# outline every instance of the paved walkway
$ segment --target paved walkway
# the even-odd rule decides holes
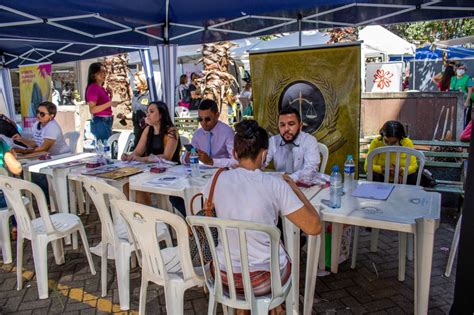
[[[407,275],[405,283],[397,281],[398,263],[398,238],[396,233],[384,231],[380,234],[378,253],[370,253],[368,249],[370,241],[369,232],[363,231],[360,238],[357,268],[352,270],[348,261],[340,265],[340,273],[318,278],[313,310],[315,314],[360,314],[364,313],[381,314],[396,314],[413,313],[413,262],[407,262]],[[14,264],[6,265],[0,264],[0,314],[92,314],[121,313],[119,307],[117,284],[115,278],[113,261],[109,261],[108,276],[108,295],[102,299],[100,292],[100,261],[98,257],[93,257],[98,274],[94,276],[90,274],[84,253],[81,249],[75,251],[69,246],[65,247],[66,263],[61,266],[55,265],[51,249],[48,254],[50,298],[45,300],[39,300],[34,275],[34,268],[30,244],[25,242],[24,290],[16,291],[16,270]],[[429,314],[446,314],[449,310],[452,301],[454,289],[455,267],[451,277],[446,279],[443,275],[455,224],[451,216],[444,215],[440,228],[436,234],[430,296]],[[201,289],[191,289],[185,295],[185,314],[207,314],[207,298]],[[151,283],[148,294],[147,314],[166,314],[163,289]],[[100,224],[96,212],[88,216],[82,216],[91,245],[97,244],[100,239]],[[140,282],[140,268],[132,269],[131,280],[131,313],[137,314]],[[301,290],[302,294],[304,287],[304,275],[302,271]]]

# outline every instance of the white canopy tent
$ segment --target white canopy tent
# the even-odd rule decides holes
[[[388,55],[403,55],[408,54],[413,55],[416,50],[416,46],[412,44],[391,32],[385,28],[381,26],[377,25],[372,25],[364,27],[359,33],[359,39],[363,41],[365,45],[372,49],[374,49],[383,52]]]

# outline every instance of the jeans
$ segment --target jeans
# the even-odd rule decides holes
[[[39,186],[43,192],[45,196],[47,204],[51,203],[50,202],[49,197],[49,189],[47,176],[45,174],[35,173],[31,173],[31,181]]]
[[[91,126],[91,130],[92,134],[96,137],[97,141],[100,140],[103,142],[108,140],[108,139],[112,134],[112,128],[113,118],[112,116],[108,117],[100,117],[96,116],[92,118]]]
[[[170,202],[174,208],[176,208],[184,217],[188,216],[186,214],[185,203],[183,198],[175,196],[170,196],[169,198]]]

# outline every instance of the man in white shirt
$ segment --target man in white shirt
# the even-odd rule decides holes
[[[281,133],[270,138],[268,153],[266,161],[266,167],[272,160],[276,171],[289,173],[291,178],[297,181],[306,173],[315,170],[319,170],[320,158],[320,153],[318,147],[318,143],[315,137],[302,131],[303,123],[299,111],[291,107],[283,107],[279,114],[279,132]]]

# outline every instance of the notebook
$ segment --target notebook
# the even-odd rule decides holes
[[[352,196],[362,198],[374,199],[379,200],[387,200],[394,188],[394,185],[389,184],[375,183],[364,183],[358,185],[356,189],[353,189]]]

